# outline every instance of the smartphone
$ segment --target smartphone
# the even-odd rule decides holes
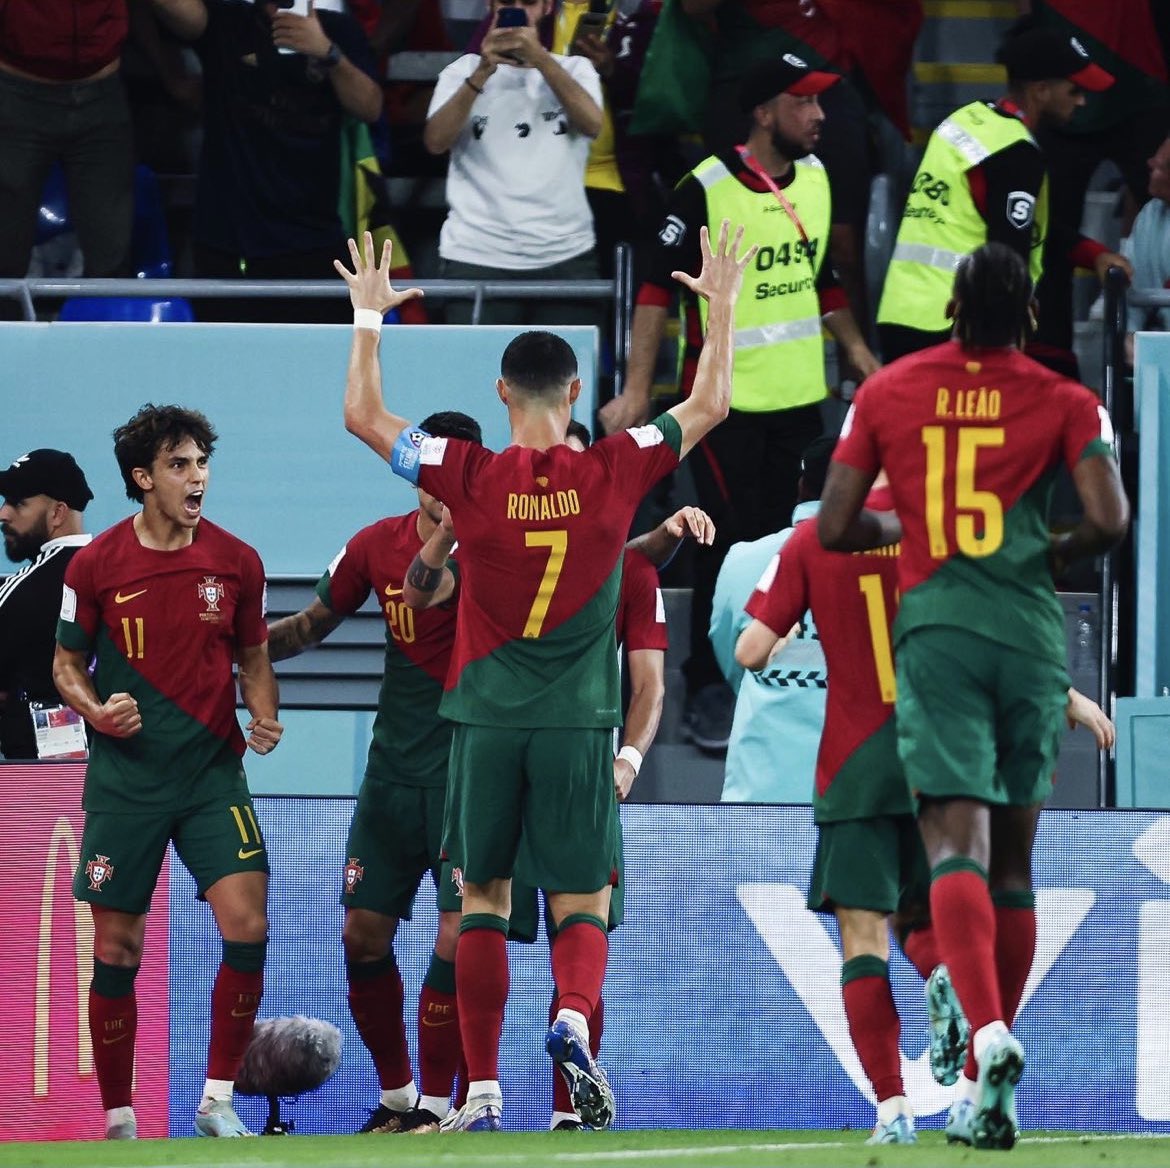
[[[517,4],[509,6],[501,7],[498,12],[496,23],[496,28],[509,28],[526,27],[528,23],[527,12],[522,5]]]
[[[297,16],[307,17],[309,13],[309,0],[276,0],[278,9],[290,11]],[[286,47],[278,47],[278,53],[282,55],[294,55],[296,51]]]
[[[579,38],[590,33],[603,37],[608,19],[608,14],[604,12],[585,11],[578,19],[569,47],[569,55],[581,55],[581,50],[578,45]]]

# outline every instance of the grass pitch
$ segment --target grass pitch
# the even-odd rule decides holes
[[[1170,1135],[1096,1135],[1084,1133],[1028,1132],[1009,1155],[948,1146],[940,1131],[920,1132],[917,1147],[867,1147],[864,1132],[687,1130],[593,1133],[512,1133],[446,1136],[297,1136],[226,1142],[194,1139],[115,1142],[8,1143],[0,1145],[0,1164],[28,1168],[200,1168],[205,1165],[262,1166],[269,1168],[393,1168],[397,1165],[427,1164],[441,1168],[577,1166],[608,1168],[756,1168],[769,1164],[790,1168],[901,1168],[968,1168],[972,1165],[1001,1163],[1012,1168],[1095,1168],[1100,1165],[1164,1168],[1170,1163]]]

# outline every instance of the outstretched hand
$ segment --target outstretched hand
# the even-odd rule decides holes
[[[742,258],[736,258],[744,236],[744,227],[740,224],[729,249],[727,241],[731,223],[725,218],[721,224],[717,247],[712,249],[708,228],[704,224],[700,230],[700,246],[702,257],[702,268],[697,278],[679,270],[672,272],[672,278],[681,283],[697,295],[709,301],[725,299],[733,303],[738,296],[742,281],[743,273],[758,251],[758,245],[753,245]]]
[[[376,262],[372,234],[368,231],[363,234],[364,258],[359,251],[357,242],[352,238],[347,241],[353,267],[352,272],[339,260],[334,260],[334,266],[349,288],[352,306],[356,309],[372,309],[383,314],[409,300],[422,297],[424,293],[420,288],[395,289],[391,286],[389,277],[391,264],[392,246],[389,238],[384,242],[380,264]]]

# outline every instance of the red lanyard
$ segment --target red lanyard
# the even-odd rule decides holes
[[[772,178],[754,158],[745,146],[742,145],[735,147],[746,168],[767,186],[797,230],[811,259],[809,251],[809,239],[795,208],[785,196]]]

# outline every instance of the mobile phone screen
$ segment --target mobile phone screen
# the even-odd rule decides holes
[[[518,4],[500,8],[497,18],[496,27],[503,28],[525,27],[528,23],[527,14],[523,7]]]

